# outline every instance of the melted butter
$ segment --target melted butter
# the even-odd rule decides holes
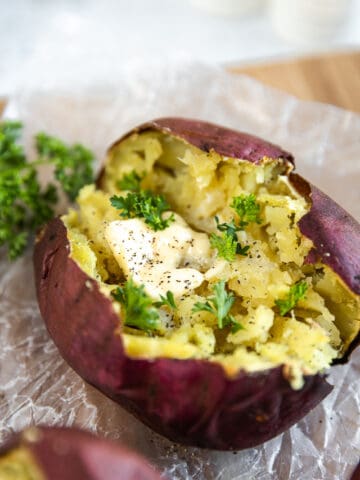
[[[196,232],[190,228],[180,215],[174,214],[175,220],[169,227],[164,230],[155,232],[140,219],[127,219],[114,221],[109,224],[105,231],[105,236],[116,260],[127,278],[131,277],[135,283],[144,285],[147,293],[152,297],[156,299],[170,290],[176,298],[190,292],[202,284],[204,276],[201,270],[205,271],[210,267],[212,256],[210,243],[207,234]]]

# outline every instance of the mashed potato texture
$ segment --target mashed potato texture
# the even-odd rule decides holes
[[[302,388],[304,375],[322,372],[343,352],[345,339],[341,331],[341,322],[336,321],[336,306],[350,298],[345,286],[335,279],[326,265],[308,266],[305,260],[312,246],[311,241],[302,235],[297,224],[310,208],[309,203],[292,187],[278,159],[264,158],[259,166],[240,159],[223,157],[212,151],[205,153],[165,134],[146,132],[140,135],[134,134],[112,151],[105,171],[101,190],[92,184],[83,188],[78,198],[79,209],[70,211],[63,219],[67,226],[72,258],[92,277],[98,281],[103,292],[111,298],[111,291],[131,277],[156,301],[168,290],[173,290],[177,309],[169,309],[166,305],[159,308],[160,324],[158,331],[150,332],[124,325],[120,329],[127,355],[145,358],[169,357],[182,359],[198,358],[221,364],[230,377],[242,369],[251,372],[285,365],[292,388]],[[142,219],[122,219],[110,202],[111,195],[126,195],[119,187],[119,180],[133,171],[142,176],[141,187],[163,195],[170,204],[175,220],[168,229],[153,233]],[[245,255],[237,254],[231,262],[221,258],[211,243],[211,236],[219,233],[215,219],[220,223],[229,223],[237,218],[231,205],[235,197],[254,194],[259,210],[260,222],[251,222],[236,233],[239,243],[248,250]],[[213,288],[219,281],[225,281],[226,291],[235,297],[230,314],[242,328],[235,331],[229,326],[221,329],[211,311],[193,311],[196,303],[205,303],[213,294]],[[289,312],[281,314],[276,302],[286,297],[296,282],[306,282],[306,292]],[[119,322],[124,313],[121,305],[114,301],[114,307],[119,314]],[[334,291],[339,298],[334,302]]]

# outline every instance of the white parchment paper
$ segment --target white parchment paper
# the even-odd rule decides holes
[[[269,480],[276,479],[347,480],[360,457],[360,349],[353,354],[350,364],[332,368],[328,381],[336,386],[327,399],[304,419],[287,432],[259,447],[239,452],[226,453],[178,446],[152,432],[120,407],[86,384],[62,359],[44,327],[38,310],[33,283],[31,252],[30,247],[24,257],[13,263],[8,262],[4,251],[0,251],[0,433],[2,441],[13,431],[35,423],[55,425],[76,425],[121,441],[145,455],[170,479]],[[24,140],[28,153],[32,155],[32,136],[41,129],[71,142],[81,142],[93,149],[100,160],[108,146],[124,132],[141,122],[160,116],[188,116],[215,122],[261,136],[286,148],[295,155],[298,171],[329,194],[358,219],[360,215],[360,116],[331,106],[303,102],[267,87],[247,77],[230,74],[219,68],[191,62],[179,65],[167,64],[125,69],[119,82],[109,82],[109,86],[91,90],[54,92],[20,92],[9,101],[5,116],[22,119],[25,124]]]

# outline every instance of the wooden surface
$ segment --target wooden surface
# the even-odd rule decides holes
[[[255,66],[232,68],[234,72],[247,74],[264,83],[292,94],[302,99],[334,104],[340,107],[360,113],[360,50],[349,53],[341,53],[308,58],[296,59],[284,62],[260,64]]]
[[[230,70],[237,73],[245,73],[259,80],[264,83],[292,94],[302,99],[330,103],[346,109],[360,113],[360,50],[349,53],[341,53],[308,58],[297,59],[289,61],[267,63],[255,65],[248,67],[234,67]],[[5,101],[0,100],[0,114]]]

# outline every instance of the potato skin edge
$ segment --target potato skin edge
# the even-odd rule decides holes
[[[176,117],[167,117],[153,120],[145,123],[135,128],[124,135],[109,147],[108,153],[134,133],[143,133],[147,131],[161,132],[175,137],[206,152],[215,151],[221,155],[232,158],[243,159],[255,164],[260,164],[264,157],[281,159],[288,172],[293,168],[294,160],[292,154],[284,150],[280,147],[276,145],[265,141],[259,137],[253,135],[199,120]],[[103,167],[98,175],[96,184],[100,189],[104,172]]]
[[[360,461],[358,465],[353,472],[350,480],[360,480]]]
[[[311,204],[309,212],[301,218],[298,224],[301,233],[313,242],[313,247],[304,262],[311,264],[322,263],[326,265],[344,282],[354,295],[360,295],[360,224],[347,212],[327,195],[315,186],[308,182],[298,174],[290,173],[289,177],[292,184]],[[351,354],[360,344],[360,331],[341,359],[336,359],[333,364],[343,364],[347,362]]]
[[[31,455],[46,480],[100,480],[105,478],[109,480],[116,480],[120,478],[124,480],[160,480],[160,476],[152,468],[144,458],[123,446],[112,441],[97,437],[90,433],[74,428],[52,427],[39,426],[30,428],[22,432],[13,435],[5,444],[0,447],[0,457],[13,449],[21,447],[26,449]],[[99,475],[99,465],[102,469]]]
[[[189,445],[222,450],[238,450],[255,446],[264,442],[283,432],[314,408],[332,389],[323,375],[306,376],[304,388],[294,391],[284,376],[284,368],[280,367],[256,373],[239,372],[235,378],[229,379],[221,366],[205,360],[181,360],[162,358],[151,360],[126,357],[120,335],[115,333],[121,321],[113,309],[111,301],[100,292],[96,281],[87,276],[69,256],[69,244],[66,233],[66,228],[59,217],[49,222],[35,247],[34,258],[36,286],[40,310],[49,332],[63,357],[80,376],[128,410],[151,428],[174,441]]]
[[[299,221],[298,225],[302,234],[311,239],[315,247],[305,260],[309,263],[321,262],[329,266],[348,286],[353,293],[360,295],[360,224],[347,212],[327,195],[315,186],[311,184],[297,174],[290,174],[290,181],[298,191],[308,199],[311,203],[310,211]]]
[[[292,155],[276,145],[265,141],[259,137],[211,123],[199,120],[176,117],[169,117],[165,118],[159,118],[141,125],[134,130],[139,133],[149,130],[161,131],[181,139],[187,143],[196,147],[205,152],[214,151],[223,156],[227,157],[243,159],[255,164],[261,164],[263,157],[276,158],[280,158],[286,163],[293,164],[294,160]],[[135,131],[131,131],[116,142],[111,148],[118,144]]]

